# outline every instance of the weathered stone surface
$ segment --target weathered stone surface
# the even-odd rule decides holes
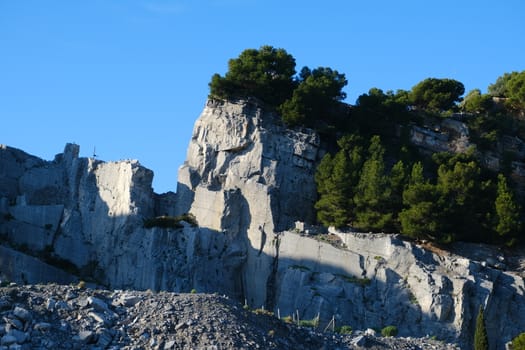
[[[17,338],[14,336],[10,334],[7,334],[3,336],[2,337],[0,340],[0,344],[3,345],[8,346],[16,343],[17,342]]]
[[[22,321],[27,322],[31,320],[31,314],[25,309],[21,307],[16,306],[13,311],[14,316],[21,320]]]
[[[78,280],[78,278],[56,267],[47,264],[36,258],[7,247],[0,245],[0,279],[5,278],[10,281],[17,281],[23,283],[31,283],[40,282],[44,283],[49,282],[62,283],[66,284],[74,282]]]
[[[195,215],[200,226],[224,233],[239,246],[238,255],[247,257],[243,269],[243,292],[248,300],[256,305],[265,304],[267,297],[267,281],[271,273],[272,258],[268,253],[271,249],[269,244],[274,231],[291,228],[297,219],[312,221],[314,217],[313,207],[316,197],[314,178],[315,167],[320,155],[318,135],[311,130],[292,132],[276,122],[276,116],[265,112],[256,105],[241,101],[237,103],[209,101],[196,123],[185,164],[180,168],[177,203],[179,213],[190,212]]]

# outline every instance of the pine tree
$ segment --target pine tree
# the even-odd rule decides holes
[[[498,179],[497,196],[495,201],[496,221],[495,231],[502,237],[506,237],[510,236],[514,233],[515,235],[519,228],[519,207],[514,199],[511,191],[508,187],[507,182],[503,174],[499,174]]]
[[[443,224],[441,238],[449,238],[453,236],[457,239],[477,239],[482,230],[481,223],[486,214],[481,206],[483,195],[480,177],[480,166],[474,161],[457,156],[451,158],[445,163],[440,165],[438,169],[437,187],[437,191],[439,195],[439,202],[444,218]]]
[[[369,149],[369,157],[364,163],[354,199],[356,207],[356,219],[355,226],[361,229],[366,229],[374,231],[378,231],[382,230],[386,227],[392,226],[392,212],[389,212],[390,188],[388,185],[388,179],[385,175],[385,167],[383,158],[385,150],[381,144],[379,136],[376,135],[371,138]]]
[[[405,207],[399,215],[402,231],[406,235],[417,238],[435,238],[439,232],[441,219],[439,214],[440,212],[438,205],[438,195],[435,186],[425,179],[423,173],[423,168],[422,163],[418,162],[413,165],[407,186],[403,193],[403,203]]]
[[[340,150],[333,158],[328,154],[323,158],[317,170],[315,178],[319,195],[319,199],[315,206],[317,210],[317,215],[318,219],[323,225],[341,227],[347,224],[348,216],[348,210],[349,206],[347,193],[349,184],[349,163],[344,150]]]
[[[405,166],[402,160],[399,160],[392,168],[388,180],[391,194],[388,203],[389,211],[393,214],[392,227],[387,228],[393,231],[399,232],[400,228],[399,217],[398,217],[403,208],[403,192],[407,183],[407,176]]]
[[[489,350],[488,337],[484,317],[484,313],[483,306],[480,305],[476,321],[476,325],[474,339],[474,350]]]
[[[362,149],[360,145],[361,139],[355,135],[347,135],[339,140],[338,144],[341,149],[333,157],[328,154],[323,158],[317,169],[315,177],[319,199],[315,205],[318,220],[325,226],[332,226],[341,227],[346,225],[354,218],[354,206],[353,202],[354,190],[360,175],[362,163]]]

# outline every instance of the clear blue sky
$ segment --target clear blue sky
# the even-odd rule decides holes
[[[136,159],[155,172],[154,187],[156,192],[175,191],[178,167],[183,163],[194,123],[204,106],[208,91],[208,83],[213,73],[225,73],[228,59],[235,57],[245,48],[257,48],[265,44],[284,48],[296,58],[298,71],[303,66],[328,66],[346,74],[349,83],[346,89],[349,104],[373,86],[385,90],[408,89],[427,77],[452,78],[463,82],[467,91],[477,87],[483,91],[504,72],[525,70],[525,0],[490,1],[486,0],[341,1],[249,0],[99,0],[82,1],[66,0],[0,0],[0,142],[49,160],[62,151],[66,142],[79,143],[82,156],[91,156],[94,146],[101,160]]]

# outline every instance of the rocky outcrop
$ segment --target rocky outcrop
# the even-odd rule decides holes
[[[30,283],[54,281],[63,282],[68,281],[43,261],[113,288],[126,288],[187,291],[192,289],[221,291],[236,296],[239,271],[243,259],[236,256],[238,249],[235,244],[229,244],[224,234],[196,228],[184,223],[182,228],[171,230],[143,227],[143,220],[156,216],[156,210],[162,210],[163,215],[172,196],[168,194],[161,196],[154,195],[151,185],[153,173],[140,165],[137,161],[104,162],[90,158],[78,158],[78,145],[67,144],[63,154],[57,155],[53,161],[44,161],[13,148],[1,147],[0,153],[0,239],[8,253],[1,255],[0,275],[9,280]]]
[[[525,287],[523,278],[517,274],[490,267],[483,261],[478,261],[436,249],[432,251],[414,243],[408,242],[395,235],[348,233],[334,231],[329,235],[306,237],[293,232],[285,232],[278,235],[278,260],[276,272],[275,304],[282,314],[291,314],[297,311],[305,318],[312,318],[318,315],[327,322],[332,318],[340,323],[346,323],[357,329],[380,328],[392,324],[398,327],[401,335],[431,336],[457,342],[467,349],[473,338],[476,317],[480,304],[485,308],[485,317],[490,341],[494,349],[503,348],[505,343],[525,329],[525,321],[522,316],[525,311]],[[490,261],[490,252],[496,252],[489,249],[485,258]],[[474,251],[477,247],[469,247],[466,251]],[[344,248],[334,246],[335,241]]]
[[[431,336],[458,343],[466,349],[471,345],[477,309],[483,305],[492,348],[499,348],[525,329],[525,289],[523,278],[516,272],[502,270],[506,261],[491,250],[482,256],[457,255],[403,240],[400,236],[318,231],[309,225],[294,226],[296,221],[314,222],[313,205],[316,199],[314,176],[316,164],[323,154],[318,135],[310,129],[290,130],[281,125],[277,116],[250,101],[208,101],[195,126],[186,161],[180,169],[177,193],[154,194],[151,185],[153,173],[135,161],[105,162],[90,158],[78,158],[78,145],[69,145],[52,161],[45,161],[9,147],[0,147],[0,236],[1,240],[0,277],[27,283],[53,280],[57,267],[111,288],[126,288],[177,291],[221,292],[255,308],[263,307],[283,316],[292,315],[301,319],[319,318],[322,327],[332,322],[358,329],[395,325],[403,336]],[[184,222],[172,228],[145,227],[144,220],[161,215],[177,215],[192,212],[200,226]],[[468,135],[461,122],[447,125],[449,134]],[[464,150],[468,145],[464,138],[457,142],[445,140],[447,149]],[[63,274],[59,281],[76,280],[69,274]],[[32,272],[21,274],[30,264]]]
[[[316,192],[314,180],[315,166],[321,154],[319,136],[311,130],[292,131],[281,125],[276,115],[266,112],[255,104],[243,101],[233,102],[208,101],[207,105],[195,125],[185,164],[179,169],[179,182],[177,190],[178,213],[190,212],[195,215],[200,226],[224,233],[239,246],[239,254],[245,256],[242,278],[243,293],[252,305],[264,305],[270,297],[267,291],[274,264],[274,251],[271,243],[274,233],[292,227],[296,220],[314,221],[313,205],[316,199]]]
[[[432,153],[437,152],[446,152],[461,153],[466,152],[469,147],[472,146],[469,139],[469,130],[465,123],[455,119],[447,118],[434,125],[420,126],[412,125],[410,129],[410,142],[424,152],[428,152]]]

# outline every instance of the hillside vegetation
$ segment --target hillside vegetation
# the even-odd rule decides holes
[[[457,240],[495,243],[512,245],[523,240],[522,209],[524,196],[519,195],[513,173],[512,162],[523,161],[519,153],[505,148],[501,140],[504,136],[524,139],[525,132],[525,71],[505,73],[489,86],[486,95],[476,88],[465,95],[464,84],[453,79],[426,78],[409,90],[387,91],[374,87],[359,97],[353,106],[344,103],[347,80],[344,74],[328,67],[309,68],[304,66],[297,75],[294,57],[284,50],[265,45],[259,49],[249,49],[242,52],[239,57],[230,60],[228,72],[223,76],[215,74],[210,81],[210,97],[224,99],[254,97],[264,103],[266,109],[274,109],[288,127],[309,127],[317,130],[331,151],[322,160],[317,168],[316,181],[319,198],[316,207],[318,221],[325,226],[350,227],[373,232],[399,232],[415,238],[423,238],[445,243]],[[422,152],[409,141],[410,128],[437,125],[446,118],[460,120],[468,126],[471,147],[460,153],[447,152],[435,153]],[[481,160],[487,152],[498,155],[499,171],[488,170]]]

